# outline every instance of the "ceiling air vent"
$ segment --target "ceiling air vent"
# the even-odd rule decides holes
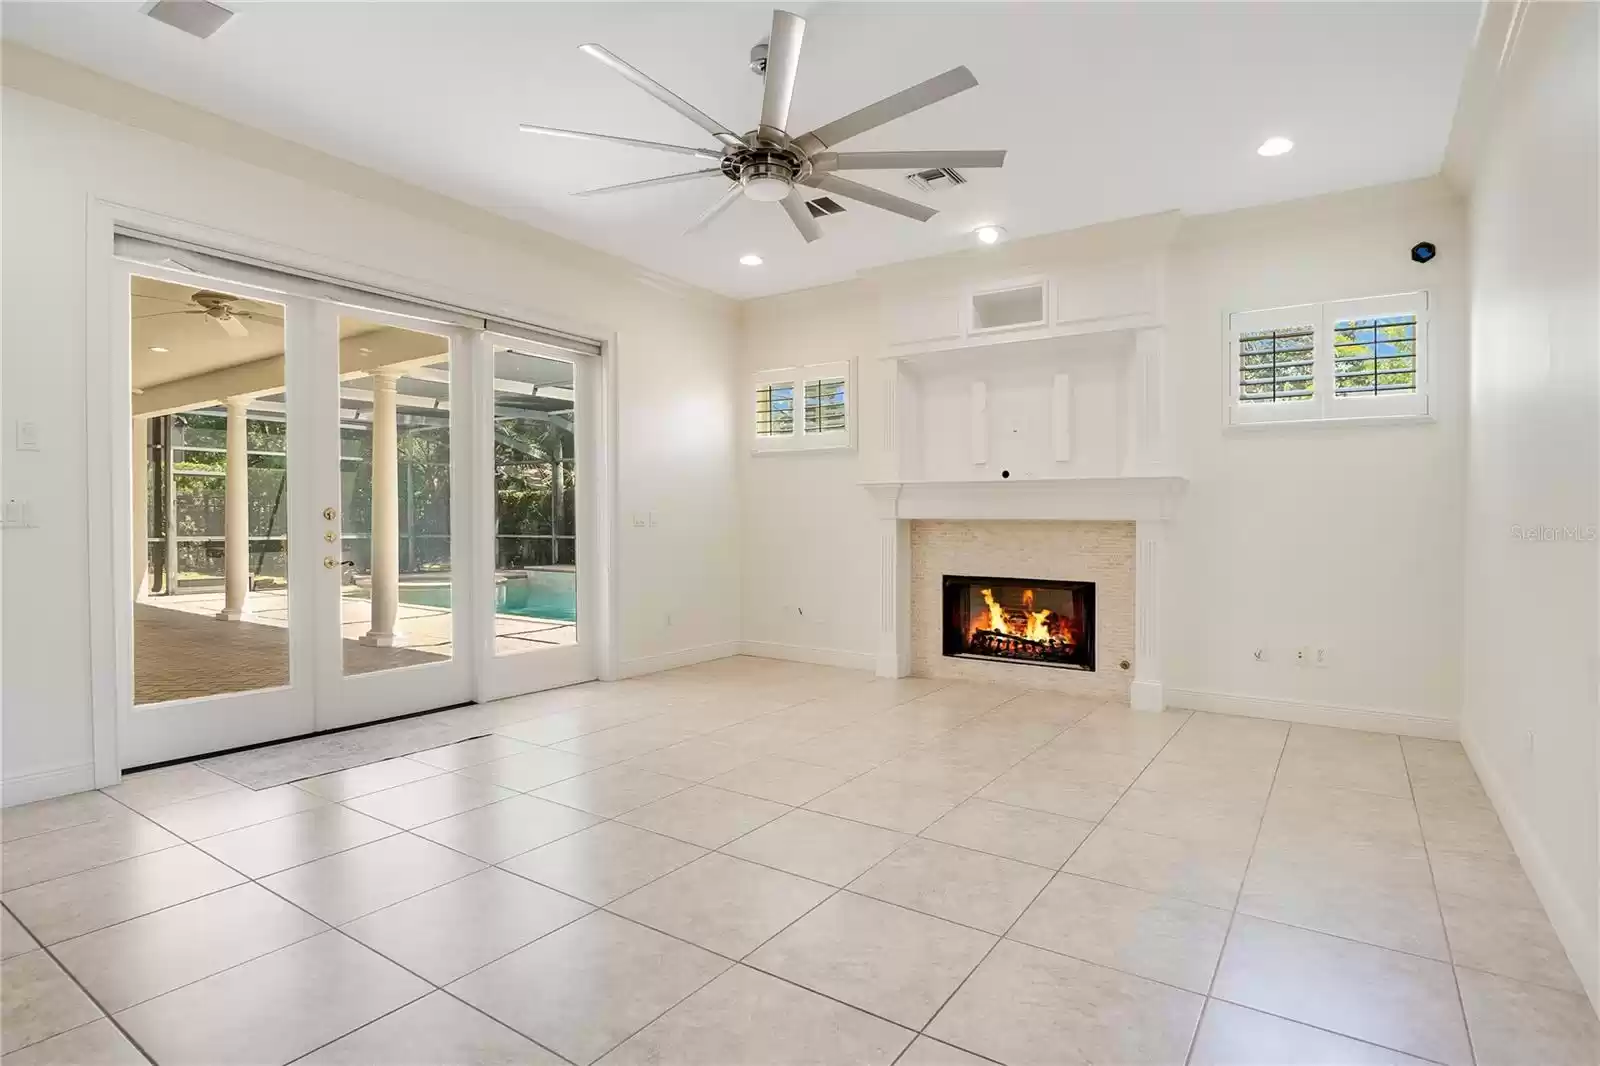
[[[157,0],[145,8],[144,13],[157,20],[200,39],[208,38],[233,17],[234,12],[208,0]]]
[[[820,196],[808,201],[806,205],[813,218],[819,218],[842,213],[846,210],[841,204],[827,196]]]
[[[944,167],[913,172],[907,175],[907,180],[920,190],[930,192],[955,187],[966,183],[967,179],[953,168]]]

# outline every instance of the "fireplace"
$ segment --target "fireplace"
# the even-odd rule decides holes
[[[1091,582],[944,575],[943,580],[943,655],[950,657],[974,658],[1094,671],[1095,585]]]

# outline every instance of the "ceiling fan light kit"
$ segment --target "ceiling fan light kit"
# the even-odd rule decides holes
[[[796,137],[787,132],[805,25],[801,17],[782,10],[774,11],[770,37],[750,51],[750,68],[765,79],[758,128],[740,136],[598,44],[581,45],[583,51],[706,131],[721,147],[700,148],[528,124],[520,125],[521,131],[549,136],[604,142],[695,157],[717,165],[708,168],[582,191],[574,195],[594,196],[720,176],[729,183],[720,197],[688,228],[688,234],[704,228],[741,196],[760,203],[779,203],[807,244],[821,237],[821,229],[801,189],[816,189],[919,221],[927,221],[937,210],[838,175],[839,171],[1002,167],[1005,150],[836,152],[832,146],[978,85],[968,68],[957,67]]]

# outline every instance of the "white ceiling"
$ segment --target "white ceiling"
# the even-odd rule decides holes
[[[964,248],[974,225],[995,221],[1015,238],[1171,209],[1209,212],[1430,175],[1439,170],[1480,2],[1459,3],[790,4],[807,22],[790,132],[806,130],[961,63],[971,67],[979,87],[845,143],[850,150],[1004,148],[1011,151],[1004,171],[970,171],[967,187],[923,196],[894,171],[850,175],[940,208],[938,217],[921,224],[848,201],[845,215],[823,221],[825,238],[807,247],[775,205],[741,201],[698,236],[681,232],[723,189],[720,178],[592,199],[573,198],[575,190],[698,168],[696,159],[518,133],[518,121],[681,143],[715,145],[699,129],[576,50],[581,42],[601,43],[738,132],[755,126],[762,84],[747,68],[748,51],[771,25],[768,5],[712,3],[249,3],[211,40],[199,41],[142,15],[136,0],[114,3],[5,3],[3,35],[124,80],[616,254],[668,275],[737,297],[784,291],[846,278],[862,268]],[[1292,155],[1259,159],[1254,147],[1275,133],[1295,139]],[[762,268],[737,265],[748,251],[766,257]]]

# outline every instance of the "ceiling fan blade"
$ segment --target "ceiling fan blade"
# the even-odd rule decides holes
[[[146,315],[139,315],[133,316],[133,320],[142,320],[175,315],[202,314],[205,312],[199,309],[191,309],[189,310],[160,312]]]
[[[811,158],[812,168],[817,171],[843,171],[872,169],[915,170],[946,168],[998,168],[1003,166],[1007,154],[1005,150],[953,150],[949,151],[880,151],[858,152],[825,152]]]
[[[977,80],[966,67],[962,66],[950,70],[817,128],[797,139],[808,152],[813,153],[928,106],[941,100],[976,86]]]
[[[765,73],[765,84],[760,123],[762,135],[778,140],[785,133],[797,74],[805,23],[803,19],[789,12],[774,10]]]
[[[782,202],[782,206],[791,221],[808,244],[822,237],[822,230],[816,219],[812,216],[807,204],[798,187],[793,187],[788,195]]]
[[[685,235],[693,234],[703,229],[742,195],[743,187],[736,183],[730,185],[728,189],[685,231]]]
[[[714,136],[724,145],[742,147],[744,142],[728,129],[639,70],[596,43],[580,45],[580,51],[600,61],[637,86]]]
[[[281,327],[285,320],[280,316],[246,310],[234,311],[234,316],[256,322],[260,322]]]
[[[813,187],[919,221],[925,222],[938,214],[937,210],[883,191],[876,188],[828,173],[813,173],[802,183]]]
[[[234,316],[224,317],[211,317],[211,321],[215,322],[226,333],[235,338],[241,338],[249,336],[249,332],[244,323]]]
[[[518,126],[522,132],[565,138],[603,142],[686,155],[718,162],[722,157],[722,153],[711,149],[690,147],[589,132],[567,130],[524,123]]]
[[[632,182],[578,191],[571,195],[585,197],[678,183],[707,176],[723,174],[720,168],[707,169],[640,180]]]

